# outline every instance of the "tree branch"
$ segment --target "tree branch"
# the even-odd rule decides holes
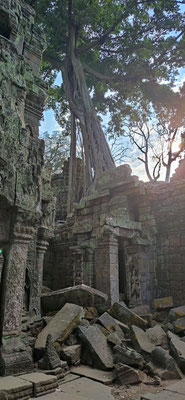
[[[104,44],[107,39],[110,33],[112,33],[122,20],[122,13],[121,15],[109,29],[101,36],[97,39],[93,41],[86,46],[80,49],[77,49],[76,52],[80,54],[81,53],[88,51],[89,49],[96,48],[94,47]]]
[[[122,77],[118,76],[111,76],[102,74],[96,71],[90,67],[86,64],[83,63],[83,70],[97,78],[105,81],[116,81],[114,82],[122,80]]]

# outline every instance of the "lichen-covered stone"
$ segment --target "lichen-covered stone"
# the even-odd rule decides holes
[[[136,314],[134,313],[127,307],[122,303],[119,303],[115,302],[111,308],[108,311],[112,317],[117,318],[115,319],[119,320],[125,324],[130,326],[135,324],[136,325],[139,327],[144,328],[146,328],[147,324],[147,322]]]
[[[112,369],[113,367],[113,359],[111,351],[107,343],[106,338],[104,335],[97,326],[90,326],[87,328],[80,326],[79,325],[78,330],[79,338],[88,350],[94,362],[94,366],[101,369],[106,370]]]
[[[48,323],[47,325],[41,332],[38,336],[35,345],[35,349],[38,353],[38,351],[44,351],[48,334],[52,335],[52,343],[55,343],[56,341],[63,342],[79,324],[81,320],[84,315],[84,311],[82,307],[74,304],[66,303],[64,307],[58,312],[55,315]]]
[[[174,306],[173,299],[171,296],[168,297],[155,299],[154,302],[154,309],[157,311],[161,310],[168,309],[172,308]]]

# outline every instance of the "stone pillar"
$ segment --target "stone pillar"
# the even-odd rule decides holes
[[[23,298],[25,277],[25,273],[27,258],[28,246],[31,239],[34,231],[32,227],[25,226],[21,223],[17,223],[14,228],[13,239],[10,245],[9,250],[7,256],[7,263],[6,267],[5,280],[3,283],[3,297],[4,301],[3,320],[3,335],[19,334],[21,330],[21,325],[23,302]]]
[[[40,317],[41,313],[41,298],[43,279],[43,266],[45,253],[47,249],[48,243],[45,239],[45,235],[43,233],[43,240],[37,240],[36,247],[36,256],[34,274],[34,282],[31,283],[31,287],[30,300],[31,304],[30,305],[30,313]]]
[[[96,285],[96,289],[97,289],[107,294],[112,305],[115,301],[119,301],[119,278],[118,255],[118,242],[114,235],[107,233],[98,241],[95,251],[95,263]]]

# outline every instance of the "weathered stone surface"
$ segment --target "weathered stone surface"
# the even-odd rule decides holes
[[[61,309],[65,304],[69,302],[79,305],[83,307],[89,307],[93,306],[95,307],[100,304],[107,302],[108,298],[105,294],[97,290],[83,284],[59,290],[48,293],[42,294],[41,299],[42,308],[44,313],[51,311],[57,311]]]
[[[92,379],[93,380],[100,382],[106,385],[110,384],[115,380],[116,376],[114,372],[110,371],[102,371],[88,366],[80,365],[82,366],[73,367],[72,366],[70,370],[72,374],[74,374]]]
[[[96,308],[94,307],[86,307],[84,308],[85,314],[85,319],[90,320],[96,320],[98,317],[98,313]]]
[[[101,315],[98,319],[98,323],[99,322],[110,332],[115,332],[118,336],[121,339],[125,338],[122,330],[115,319],[108,313],[106,311],[105,313]]]
[[[161,379],[181,379],[183,376],[174,359],[170,356],[168,351],[164,350],[162,347],[158,346],[152,351],[151,356],[151,358],[155,365],[159,368],[163,368],[165,370],[163,371],[159,370],[155,370],[155,374],[161,377]]]
[[[94,365],[98,368],[105,370],[113,368],[113,359],[110,348],[108,346],[106,338],[97,326],[90,326],[87,328],[80,326],[79,325],[78,330],[79,336],[84,345],[88,348],[92,358],[94,361]]]
[[[67,346],[62,348],[60,352],[60,356],[62,360],[67,361],[68,364],[71,365],[75,364],[80,362],[81,354],[81,345],[77,344],[78,345]]]
[[[139,306],[133,307],[132,306],[131,311],[140,316],[142,315],[146,315],[151,314],[151,309],[149,305],[143,305]]]
[[[169,331],[168,332],[168,337],[170,340],[170,346],[169,344],[170,349],[170,353],[174,358],[179,366],[183,373],[185,373],[185,342],[184,342],[176,335]]]
[[[114,358],[114,362],[115,364],[119,363],[126,364],[132,366],[137,366],[142,367],[143,365],[143,360],[142,356],[133,349],[128,347],[117,345],[113,348]]]
[[[18,338],[9,338],[5,341],[4,339],[4,343],[0,348],[0,375],[3,376],[9,375],[17,373],[21,373],[24,368],[24,371],[29,372],[33,370],[33,366],[32,353],[31,348],[26,347],[22,341]]]
[[[64,371],[64,368],[61,366],[52,370],[43,370],[42,372],[47,375],[52,375],[56,377],[58,382],[58,383],[62,381],[63,380],[65,375],[68,373],[69,373],[69,368],[66,362],[67,369],[68,370]],[[40,372],[39,370],[38,372]]]
[[[136,383],[139,383],[141,380],[139,374],[136,370],[129,366],[124,364],[119,363],[115,365],[115,369],[119,382],[123,385],[128,385]]]
[[[71,382],[67,383],[66,383],[61,387],[61,391],[56,393],[45,396],[40,397],[40,400],[95,400],[99,399],[104,400],[114,400],[114,398],[111,393],[111,386],[110,388],[102,383],[96,382],[90,379],[86,378],[79,378],[81,379],[76,379]]]
[[[155,311],[158,311],[171,308],[174,306],[173,299],[171,296],[168,297],[155,299],[154,302],[154,307]]]
[[[157,346],[161,346],[165,349],[168,349],[167,336],[164,330],[158,325],[155,326],[155,327],[147,329],[146,332],[148,337],[151,342],[152,343]]]
[[[158,322],[163,323],[165,323],[163,322],[168,320],[168,310],[160,310],[162,311],[157,311],[153,313],[153,320],[157,321]]]
[[[42,331],[38,336],[35,345],[35,349],[43,351],[46,345],[46,341],[48,334],[52,334],[52,344],[57,340],[61,342],[65,340],[69,336],[73,329],[77,327],[81,320],[84,314],[83,308],[77,305],[73,304],[67,303],[52,319]]]
[[[164,388],[165,391],[172,392],[175,397],[177,393],[180,394],[185,395],[185,379],[184,379],[179,382],[177,382],[173,384],[169,385]],[[175,398],[176,400],[176,397]]]
[[[120,339],[116,333],[110,333],[107,337],[107,341],[110,345],[114,346],[116,345],[120,345],[122,344],[122,340]]]
[[[40,360],[39,359],[38,364],[39,368],[49,370],[55,369],[61,366],[61,364],[60,359],[56,350],[52,342],[52,338],[51,334],[48,334],[46,341],[46,345],[44,357]]]
[[[185,316],[185,306],[179,306],[181,307],[176,307],[170,310],[169,315],[170,322],[171,321],[175,321],[175,320]]]
[[[115,302],[111,308],[108,311],[110,315],[118,320],[119,320],[125,324],[130,326],[132,325],[136,325],[142,328],[146,328],[147,324],[147,322],[140,317],[125,306],[124,303],[119,303]]]
[[[0,379],[0,393],[3,392],[7,395],[8,399],[23,399],[31,397],[33,394],[33,387],[32,383],[28,382],[26,382],[19,377],[8,376]]]
[[[133,335],[133,342],[136,349],[136,350],[145,354],[151,354],[151,352],[155,349],[155,345],[151,342],[146,332],[137,326],[132,325]]]
[[[159,393],[156,394],[148,393],[141,396],[141,400],[185,400],[185,396],[180,394],[176,394],[174,398],[174,393],[168,392],[164,390]]]
[[[33,395],[36,396],[36,397],[42,395],[40,394],[48,393],[56,391],[55,390],[58,386],[58,381],[56,377],[52,375],[47,375],[42,373],[34,372],[35,373],[21,375],[21,380],[28,382],[31,382],[29,383],[33,384]]]
[[[185,316],[180,318],[179,318],[173,322],[174,330],[175,333],[179,333],[185,331]]]

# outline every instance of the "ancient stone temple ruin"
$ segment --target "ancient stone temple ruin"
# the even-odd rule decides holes
[[[79,204],[74,204],[74,214],[69,215],[65,223],[56,225],[55,237],[51,240],[45,259],[44,274],[44,284],[55,291],[70,286],[78,285],[83,283],[93,287],[107,294],[111,302],[123,300],[131,307],[142,304],[149,304],[157,297],[172,296],[176,305],[185,303],[185,293],[184,289],[185,283],[185,216],[184,209],[185,187],[185,176],[184,161],[181,161],[180,165],[170,184],[164,182],[154,183],[144,183],[139,181],[137,177],[131,175],[131,168],[127,165],[121,166],[110,172],[105,172],[96,183],[91,194],[83,198]],[[43,304],[47,296],[43,295]]]
[[[185,214],[184,210],[185,190],[185,159],[181,160],[180,164],[170,183],[144,183],[134,176],[129,165],[123,165],[102,174],[94,183],[88,193],[84,193],[82,160],[76,160],[75,196],[72,213],[67,213],[69,160],[65,162],[63,172],[52,176],[51,182],[44,168],[44,142],[40,140],[38,130],[47,92],[46,86],[39,76],[41,57],[46,45],[44,37],[34,23],[35,10],[22,0],[0,0],[0,376],[0,397],[4,390],[11,400],[28,399],[59,390],[60,384],[64,383],[61,393],[68,398],[85,388],[86,394],[76,398],[90,399],[113,400],[110,387],[104,386],[101,382],[111,384],[116,378],[122,385],[143,382],[140,373],[153,384],[160,383],[155,379],[181,379],[185,371],[185,344],[182,337],[185,333],[185,306],[172,308],[185,303]],[[74,386],[65,382],[65,374],[69,373],[70,367]],[[159,399],[155,397],[142,397],[143,400]],[[97,394],[89,398],[89,391]]]
[[[49,180],[43,169],[44,142],[38,138],[39,122],[41,118],[46,94],[46,88],[39,76],[41,56],[45,45],[45,40],[39,31],[34,26],[34,10],[23,1],[7,0],[0,0],[0,281],[0,308],[1,327],[0,338],[1,345],[0,352],[0,374],[8,374],[32,367],[32,357],[22,342],[18,340],[20,334],[23,313],[29,313],[33,317],[40,316],[40,298],[42,283],[43,259],[48,244],[48,240],[52,235],[54,215],[54,205],[51,193]]]

